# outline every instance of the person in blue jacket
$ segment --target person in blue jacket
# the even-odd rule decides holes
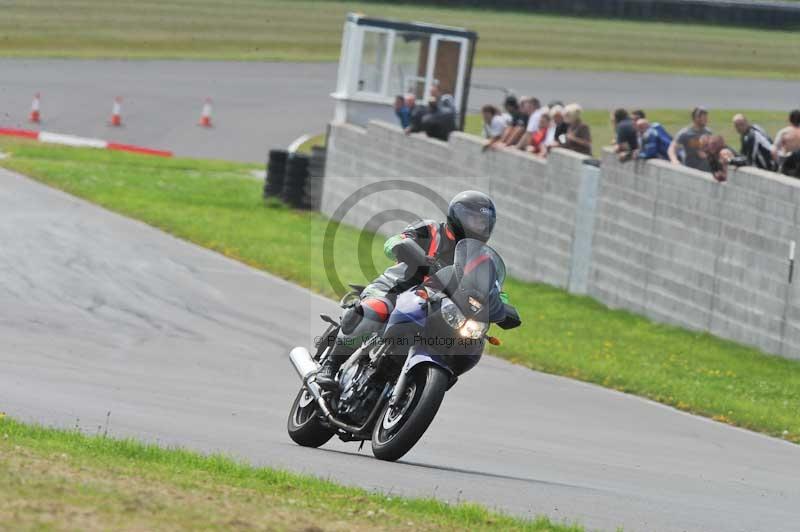
[[[657,122],[651,124],[646,118],[642,118],[636,121],[636,127],[641,136],[641,145],[637,155],[638,159],[658,159],[669,160],[668,151],[670,145],[672,141],[672,137],[661,124]]]
[[[406,98],[402,95],[397,95],[395,99],[394,108],[395,114],[399,120],[402,128],[405,129],[410,126],[411,118],[411,109],[406,102]]]

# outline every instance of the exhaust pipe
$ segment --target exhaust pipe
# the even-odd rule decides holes
[[[333,417],[323,397],[319,386],[314,380],[313,375],[319,370],[319,366],[313,359],[307,349],[300,347],[295,347],[290,352],[289,357],[296,371],[302,380],[305,387],[315,400],[324,416],[329,420]]]
[[[387,396],[390,384],[387,383],[381,396],[381,400],[378,401],[370,414],[366,423],[361,427],[356,427],[345,423],[338,420],[334,417],[322,395],[319,385],[315,382],[314,375],[319,369],[319,365],[313,359],[307,349],[300,347],[295,347],[289,352],[289,357],[295,369],[302,380],[305,387],[315,400],[325,418],[333,425],[354,434],[361,434],[374,420],[383,406],[386,395]]]
[[[307,349],[300,347],[295,347],[290,352],[289,357],[296,371],[302,380],[305,381],[308,376],[319,370],[319,366],[313,359]]]

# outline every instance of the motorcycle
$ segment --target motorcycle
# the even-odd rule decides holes
[[[315,375],[337,340],[340,322],[327,315],[320,316],[329,326],[316,343],[314,356],[304,347],[292,348],[289,357],[303,384],[292,406],[287,425],[289,436],[300,446],[319,447],[336,435],[343,441],[370,441],[375,458],[390,461],[398,460],[418,442],[436,416],[445,394],[462,374],[473,368],[481,358],[486,341],[499,346],[499,340],[487,334],[491,322],[505,330],[522,325],[519,315],[513,306],[503,302],[500,295],[506,272],[503,260],[491,247],[478,240],[463,239],[456,245],[453,264],[438,268],[413,239],[405,239],[394,248],[398,260],[412,267],[428,267],[429,275],[423,283],[398,294],[395,307],[380,331],[369,338],[343,363],[336,377],[338,389],[325,392],[315,381]],[[341,299],[340,306],[347,308],[357,302],[364,287],[351,285],[352,290]]]

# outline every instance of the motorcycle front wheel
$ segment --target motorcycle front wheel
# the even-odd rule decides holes
[[[436,415],[449,385],[449,374],[441,368],[431,365],[423,365],[412,369],[405,392],[394,406],[386,405],[373,429],[372,440],[372,452],[377,459],[388,461],[396,461],[408,452],[420,439]]]
[[[290,412],[287,424],[288,433],[292,440],[299,445],[307,447],[319,447],[331,439],[336,431],[322,424],[316,403],[304,386],[298,393]]]

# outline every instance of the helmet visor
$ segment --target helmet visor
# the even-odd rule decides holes
[[[453,206],[454,215],[464,232],[464,236],[468,238],[474,238],[485,242],[489,240],[495,224],[495,215],[494,210],[488,207],[472,207],[459,203]]]

